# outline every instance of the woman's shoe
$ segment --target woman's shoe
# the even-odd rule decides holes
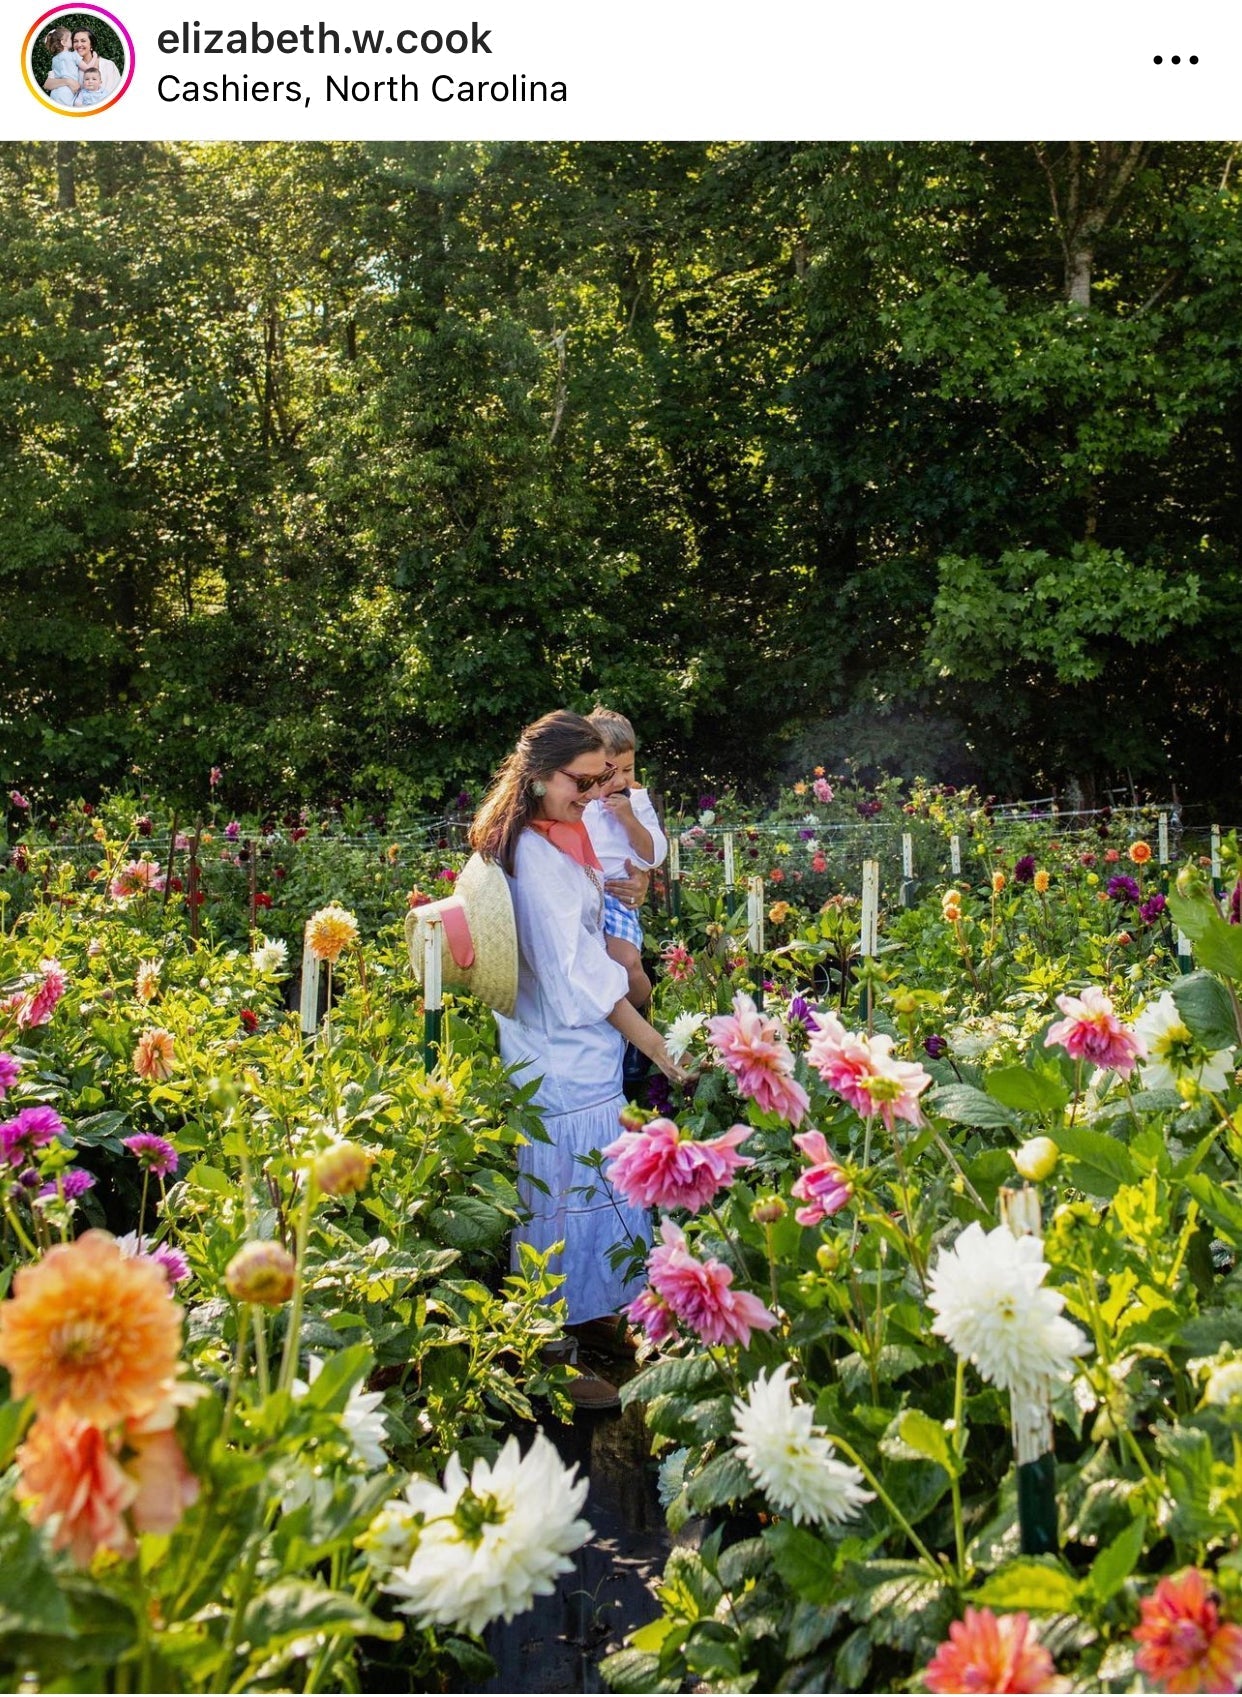
[[[575,1409],[587,1412],[600,1412],[619,1408],[621,1404],[620,1392],[617,1387],[587,1368],[576,1367],[573,1376],[565,1387],[568,1396]]]
[[[572,1329],[578,1344],[586,1350],[617,1357],[634,1357],[641,1341],[636,1334],[630,1330],[622,1316],[611,1317],[603,1317],[575,1325]]]

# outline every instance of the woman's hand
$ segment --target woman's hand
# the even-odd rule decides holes
[[[607,880],[605,886],[607,892],[621,901],[622,905],[630,909],[638,909],[645,899],[651,876],[648,871],[635,867],[628,858],[626,862],[627,877]]]
[[[658,1050],[652,1057],[656,1065],[669,1081],[678,1085],[685,1085],[696,1080],[699,1075],[697,1069],[687,1068],[674,1058],[665,1041],[661,1043]]]

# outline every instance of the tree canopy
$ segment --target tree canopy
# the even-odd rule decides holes
[[[664,782],[762,785],[794,748],[1007,788],[1116,775],[1213,799],[1231,784],[1242,721],[1242,364],[1242,249],[1233,151],[1221,144],[1082,143],[764,144],[144,144],[0,145],[0,644],[8,680],[0,722],[0,778],[57,794],[148,775],[172,794],[201,794],[207,768],[220,765],[235,804],[344,797],[425,805],[484,780],[524,722],[556,704],[627,711]]]

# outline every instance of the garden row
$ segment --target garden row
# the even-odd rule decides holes
[[[660,1593],[661,1615],[605,1667],[617,1689],[1054,1689],[1235,1689],[1242,1680],[1242,1463],[1232,1436],[1242,1407],[1242,1095],[1237,1084],[1242,928],[1227,921],[1237,847],[1170,880],[1159,847],[1121,819],[1004,821],[969,797],[884,792],[865,824],[919,835],[920,869],[960,838],[961,876],[885,877],[872,952],[840,833],[860,801],[815,773],[773,824],[737,818],[732,888],[700,818],[683,822],[681,882],[652,924],[661,959],[655,1018],[700,1070],[694,1090],[631,1111],[596,1175],[654,1211],[653,1242],[617,1245],[641,1276],[632,1312],[652,1354],[625,1394],[644,1408],[676,1547]],[[457,841],[357,843],[312,823],[211,821],[186,838],[130,797],[41,827],[13,811],[0,953],[5,1283],[0,1350],[12,1394],[0,1411],[0,1658],[7,1680],[134,1690],[432,1688],[477,1683],[489,1666],[477,1635],[553,1586],[584,1537],[583,1489],[532,1424],[537,1401],[567,1416],[566,1371],[539,1359],[560,1326],[553,1278],[534,1256],[508,1270],[515,1143],[543,1130],[497,1062],[487,1010],[450,1003],[436,1067],[423,1067],[424,1019],[399,932],[404,909],[453,879]],[[327,981],[323,1022],[291,985],[304,951]],[[762,936],[739,888],[762,874]]]

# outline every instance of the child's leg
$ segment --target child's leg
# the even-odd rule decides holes
[[[629,981],[627,997],[637,1010],[643,1011],[650,1000],[652,989],[650,980],[643,968],[640,951],[633,943],[612,935],[606,935],[605,939],[608,955],[625,968]]]

